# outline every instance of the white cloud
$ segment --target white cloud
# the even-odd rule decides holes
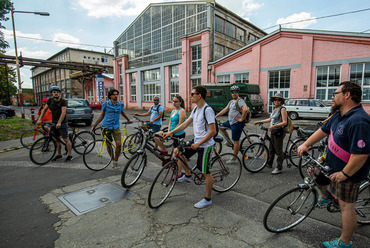
[[[293,23],[284,25],[284,27],[289,28],[295,28],[302,29],[307,27],[317,22],[316,19],[310,20],[311,21],[297,22],[295,21],[299,21],[304,20],[315,18],[316,17],[312,17],[310,13],[304,12],[302,12],[298,14],[294,14],[285,18],[279,18],[276,22],[276,24],[281,24],[293,22],[297,23]]]
[[[244,0],[242,4],[242,6],[245,10],[245,12],[250,13],[264,6],[264,3],[256,3],[255,0]]]
[[[54,35],[53,42],[57,42],[57,46],[62,47],[67,47],[65,46],[72,47],[78,47],[81,45],[71,44],[69,43],[80,43],[80,41],[78,38],[74,37],[71,35],[63,33],[57,33],[55,34]],[[66,43],[61,43],[61,42],[65,42]]]
[[[30,34],[24,33],[20,31],[16,31],[16,37],[19,38],[25,38],[38,39],[42,39],[41,34]],[[13,31],[11,30],[3,29],[1,30],[4,34],[4,38],[7,40],[13,40]],[[37,42],[41,42],[43,41],[39,41]]]
[[[47,51],[37,50],[29,50],[29,48],[25,47],[20,47],[19,49],[18,47],[18,51],[19,55],[21,52],[23,57],[32,58],[45,59],[51,56],[53,54]],[[15,50],[13,49],[9,50],[8,49],[6,55],[15,55]]]

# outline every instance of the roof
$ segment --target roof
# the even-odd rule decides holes
[[[106,77],[113,80],[114,78],[114,74],[102,73],[103,77]]]

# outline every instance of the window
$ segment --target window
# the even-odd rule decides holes
[[[236,29],[236,39],[241,40],[239,41],[245,42],[245,31],[242,29],[238,27]]]
[[[254,34],[249,34],[248,41],[248,43],[251,43],[257,40],[258,39],[257,36],[253,35]]]
[[[352,81],[358,84],[362,87],[363,94],[362,99],[365,100],[370,100],[370,63],[360,63],[356,64],[351,64],[350,67],[350,81]]]
[[[333,94],[339,85],[340,81],[340,70],[341,66],[339,65],[334,65],[332,66],[325,66],[317,67],[316,70],[316,99],[327,100],[331,100]]]
[[[217,60],[223,57],[224,55],[224,53],[225,47],[219,44],[215,43],[215,60]]]
[[[177,64],[176,66],[172,66],[171,69],[171,78],[179,78],[179,67]]]
[[[235,74],[234,77],[234,82],[237,83],[249,83],[249,73],[244,73],[242,74]]]
[[[101,62],[104,63],[108,63],[108,56],[101,56]],[[89,59],[90,59],[90,58],[89,57]]]
[[[230,83],[230,75],[220,75],[222,76],[217,76],[217,83]]]
[[[136,75],[135,73],[131,73],[130,76],[130,83],[131,97],[131,101],[136,101]]]
[[[170,101],[172,101],[173,97],[179,94],[179,66],[177,65],[173,66],[171,66],[170,71],[171,75],[170,76]]]
[[[143,97],[143,101],[152,101],[152,100],[155,96],[159,96],[161,91],[160,82],[160,70],[158,69],[153,69],[155,70],[150,70],[142,72],[143,76],[143,93],[144,91]]]
[[[284,88],[290,88],[290,70],[283,70],[281,71],[273,71],[269,72],[269,89]]]
[[[192,78],[191,83],[193,89],[195,86],[201,85],[201,79],[199,78],[195,79],[193,79]]]
[[[217,32],[224,33],[224,27],[225,23],[224,19],[220,18],[222,17],[216,16],[215,24],[215,28]]]
[[[233,24],[227,21],[226,22],[226,33],[225,31],[226,35],[227,35],[233,38],[235,38],[236,30],[236,26]]]
[[[159,69],[156,69],[152,70],[148,70],[143,72],[143,80],[144,82],[153,81],[159,81],[160,79],[160,71]]]
[[[201,73],[201,45],[191,46],[192,56],[192,75],[200,75]]]

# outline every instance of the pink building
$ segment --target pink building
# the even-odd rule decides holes
[[[84,91],[85,99],[90,103],[94,103],[108,101],[107,94],[110,89],[114,87],[113,79],[114,80],[113,74],[104,73],[100,75],[102,75],[103,81],[102,94],[104,99],[98,99],[99,94],[98,91],[102,89],[97,88],[97,75],[93,76],[87,83],[85,83],[84,87],[85,93]],[[116,89],[120,90],[119,86]],[[124,100],[122,96],[121,101]]]

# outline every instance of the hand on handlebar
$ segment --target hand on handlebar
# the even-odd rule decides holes
[[[167,138],[172,136],[173,135],[169,132],[165,133],[163,133],[162,136],[164,139],[168,139]]]
[[[306,153],[308,154],[308,147],[304,144],[303,144],[299,146],[297,150],[299,156],[305,155],[303,154]]]

